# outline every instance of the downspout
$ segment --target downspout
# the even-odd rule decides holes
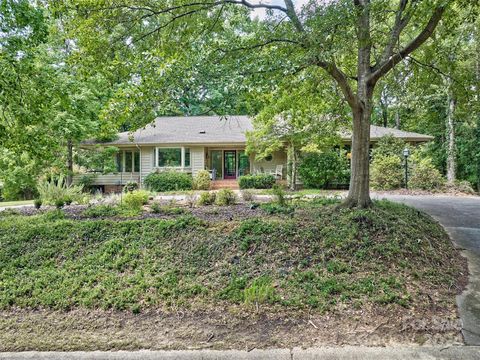
[[[139,188],[143,188],[142,173],[142,153],[141,149],[138,144],[139,143],[135,143],[136,148],[139,150]]]

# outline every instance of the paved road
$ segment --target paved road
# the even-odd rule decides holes
[[[470,274],[469,283],[467,288],[457,299],[460,314],[463,324],[463,333],[466,344],[473,345],[480,345],[480,197],[427,196],[377,195],[373,195],[378,198],[387,198],[394,201],[402,202],[415,207],[426,212],[435,218],[444,226],[456,245],[463,250],[463,254],[467,257]]]
[[[405,360],[409,359],[424,360],[440,359],[445,360],[480,360],[480,347],[464,346],[440,347],[442,346],[430,347],[331,347],[308,349],[288,349],[254,350],[250,352],[234,350],[220,351],[207,350],[191,351],[145,351],[127,352],[123,351],[115,352],[93,352],[47,353],[32,352],[18,353],[0,353],[0,360],[28,360],[32,359],[45,360],[78,360],[82,359],[103,360],[254,360],[297,360],[387,360]]]

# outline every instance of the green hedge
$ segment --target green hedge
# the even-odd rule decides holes
[[[239,177],[239,185],[241,189],[268,189],[272,188],[275,183],[275,177],[272,175],[262,174],[257,175],[247,175]]]
[[[145,183],[148,188],[152,191],[159,192],[174,191],[179,190],[192,190],[192,176],[188,174],[182,172],[172,171],[166,171],[164,172],[158,172],[150,173],[145,179]]]

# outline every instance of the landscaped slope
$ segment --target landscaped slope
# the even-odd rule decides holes
[[[459,278],[465,273],[464,264],[442,228],[429,217],[411,208],[386,202],[377,202],[371,210],[338,209],[333,205],[324,205],[320,202],[298,204],[294,211],[269,216],[261,208],[248,218],[215,222],[215,212],[222,213],[222,207],[210,212],[212,221],[206,221],[187,213],[166,219],[120,220],[116,219],[88,220],[65,219],[55,213],[27,216],[5,214],[0,216],[0,307],[6,310],[10,308],[105,309],[131,310],[135,313],[150,309],[175,310],[179,309],[208,311],[216,307],[244,307],[244,311],[261,311],[271,312],[287,310],[325,312],[348,308],[389,307],[414,308],[418,311],[430,309],[432,301],[436,309],[452,311]]]

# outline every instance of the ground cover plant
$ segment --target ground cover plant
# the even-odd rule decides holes
[[[274,216],[263,218],[259,216],[225,223],[206,222],[188,214],[179,214],[167,220],[127,220],[119,222],[106,219],[98,220],[73,221],[51,213],[31,217],[3,214],[0,221],[0,270],[1,278],[0,307],[48,307],[66,309],[78,307],[128,309],[168,306],[174,303],[184,306],[200,306],[205,301],[236,303],[248,302],[250,287],[256,284],[265,284],[267,278],[278,285],[266,299],[277,306],[298,309],[312,308],[327,311],[342,303],[358,306],[367,303],[418,306],[421,299],[432,287],[445,296],[454,285],[461,267],[443,230],[434,221],[412,209],[387,202],[380,202],[371,210],[339,210],[324,201],[315,201],[296,206],[293,215],[291,209],[270,211]],[[104,206],[90,208],[90,217],[106,217],[118,214],[113,207]]]

